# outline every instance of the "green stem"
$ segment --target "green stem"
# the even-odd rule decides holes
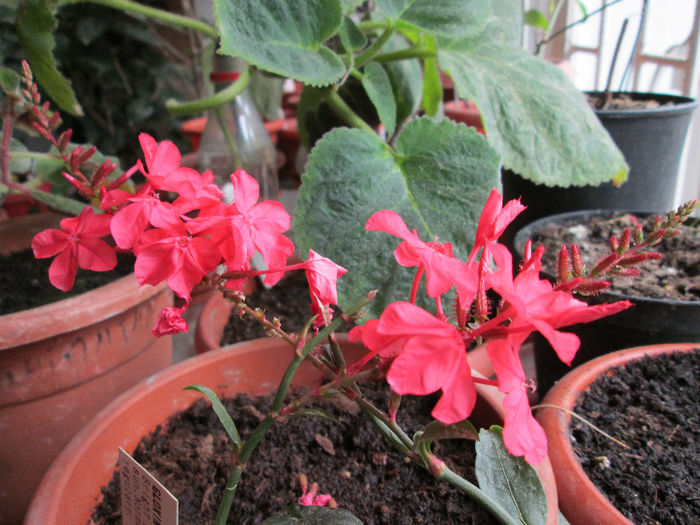
[[[394,32],[394,27],[389,23],[381,35],[372,45],[355,57],[355,67],[360,68],[372,59],[381,49],[392,35]]]
[[[287,368],[281,381],[271,408],[268,414],[244,443],[229,476],[224,494],[220,503],[215,522],[216,525],[225,525],[227,521],[239,481],[247,463],[266,431],[271,427],[282,406],[292,380],[298,368],[307,356],[335,330],[343,323],[343,318],[339,317],[326,327],[320,331],[299,350]],[[368,304],[376,296],[376,292],[371,292],[364,297],[354,303],[347,311],[347,315],[353,315]]]
[[[330,104],[332,111],[348,124],[354,127],[372,132],[374,134],[374,130],[360,117],[349,107],[336,91],[330,89],[322,91],[325,101]]]
[[[443,464],[438,472],[434,473],[436,478],[447,482],[466,494],[472,499],[488,510],[499,522],[505,525],[520,525],[519,521],[511,516],[495,501],[489,497],[481,490],[476,486],[460,476]]]
[[[250,78],[250,74],[249,67],[246,65],[240,73],[239,78],[229,86],[209,97],[190,102],[180,103],[173,101],[168,101],[165,106],[176,115],[197,113],[220,106],[231,101],[247,88]]]
[[[130,0],[67,0],[68,3],[78,3],[89,2],[117,9],[131,14],[140,15],[180,28],[192,29],[215,39],[219,36],[216,28],[204,22],[197,19],[181,15],[164,10],[146,6]]]
[[[374,61],[380,63],[385,63],[398,61],[415,58],[423,59],[436,57],[436,52],[425,47],[420,46],[397,51],[384,53],[377,55],[373,58]]]

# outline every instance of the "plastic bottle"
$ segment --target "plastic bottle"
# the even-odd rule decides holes
[[[224,190],[227,200],[232,200],[230,180],[230,176],[239,166],[255,178],[260,186],[260,200],[278,199],[277,153],[258,111],[246,89],[231,102],[208,111],[206,124],[198,150],[198,159],[200,170],[211,169],[216,176],[215,182]],[[217,91],[226,87],[238,78],[239,73],[234,71],[232,61],[218,61],[217,71],[211,74],[211,79]]]

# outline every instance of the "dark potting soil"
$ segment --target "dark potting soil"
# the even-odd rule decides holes
[[[404,459],[375,429],[353,403],[343,407],[339,401],[325,401],[324,407],[341,421],[342,425],[317,417],[300,417],[277,423],[264,437],[248,465],[238,488],[228,523],[241,525],[258,523],[296,500],[301,494],[298,478],[302,473],[319,485],[319,493],[330,493],[341,508],[348,509],[366,524],[486,524],[495,523],[487,513],[451,486],[433,479],[427,472]],[[201,399],[187,410],[171,418],[166,425],[141,441],[132,455],[176,496],[180,503],[180,522],[189,525],[209,524],[213,522],[231,464],[230,442],[208,403]],[[271,404],[270,398],[241,396],[224,401],[244,439]],[[474,482],[474,442],[461,440],[448,440],[435,443],[434,450],[454,470]],[[397,420],[410,434],[429,421],[428,414],[436,400],[435,396],[423,398],[405,396]],[[120,524],[119,480],[116,472],[108,487],[103,488],[103,499],[92,516],[96,523],[110,525]],[[384,382],[362,387],[379,407],[386,407],[387,392]]]
[[[299,332],[311,317],[309,288],[304,271],[291,271],[277,284],[271,288],[260,287],[246,297],[246,303],[252,307],[262,308],[267,314],[270,321],[274,315],[280,318],[283,329],[288,332]],[[263,328],[258,322],[247,316],[241,317],[233,310],[220,340],[221,346],[267,336]],[[346,332],[353,326],[345,324],[337,332]],[[338,307],[334,307],[334,311],[339,312]]]
[[[54,287],[49,281],[48,270],[53,258],[41,259],[36,259],[31,249],[6,255],[0,255],[0,315],[12,313],[47,304],[74,296],[99,287],[133,272],[134,257],[130,254],[119,254],[117,268],[108,272],[97,272],[81,269],[77,272],[74,286],[69,292],[64,292]]]
[[[636,524],[696,524],[700,514],[700,417],[698,410],[700,386],[700,346],[692,353],[679,352],[660,358],[648,357],[616,369],[614,374],[597,379],[578,403],[575,411],[606,432],[630,447],[626,449],[577,420],[572,420],[572,445],[585,471],[593,482],[620,511]]]
[[[585,95],[590,106],[595,109],[614,110],[630,110],[649,109],[672,103],[664,103],[654,99],[636,99],[625,93],[613,93],[606,105],[603,94],[598,94],[586,93]]]
[[[687,301],[700,301],[700,224],[691,225],[693,218],[686,224],[680,225],[681,234],[675,237],[665,239],[650,249],[662,253],[663,259],[656,261],[647,261],[638,266],[641,275],[633,278],[617,277],[612,279],[611,291],[637,297],[641,297]],[[549,224],[543,227],[532,236],[533,246],[542,244],[546,247],[542,266],[551,274],[555,274],[558,254],[562,244],[578,244],[585,266],[590,269],[595,261],[609,252],[608,243],[611,233],[619,239],[624,228],[635,226],[635,217],[629,214],[619,214],[612,217],[595,217],[584,225],[574,221],[568,221],[561,224]],[[651,220],[641,219],[647,231]]]

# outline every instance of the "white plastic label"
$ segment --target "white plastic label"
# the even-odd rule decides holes
[[[176,498],[145,469],[120,447],[118,464],[120,473],[121,495],[122,525],[178,525],[178,502]]]

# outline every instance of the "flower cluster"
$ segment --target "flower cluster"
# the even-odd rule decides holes
[[[519,348],[531,332],[538,331],[548,339],[563,362],[571,363],[580,343],[575,335],[557,330],[562,326],[591,321],[629,307],[629,301],[590,306],[540,277],[542,248],[528,251],[517,275],[513,274],[513,260],[507,248],[496,241],[510,223],[525,207],[516,200],[503,205],[501,195],[494,188],[481,214],[472,250],[465,263],[453,255],[451,244],[422,240],[391,210],[376,211],[367,221],[366,230],[389,233],[401,239],[393,254],[400,265],[417,268],[410,298],[390,304],[378,319],[369,320],[351,332],[350,339],[363,341],[370,353],[352,367],[355,371],[387,360],[386,379],[396,395],[424,395],[439,391],[443,392],[431,415],[448,425],[468,418],[477,396],[466,351],[478,345],[485,345],[498,379],[489,380],[505,394],[504,443],[510,452],[534,464],[546,456],[546,437],[530,411],[526,390],[526,378],[519,356]],[[135,166],[148,181],[135,195],[115,188],[101,191],[99,215],[87,206],[79,216],[62,220],[60,229],[46,230],[35,237],[32,246],[36,257],[56,257],[50,267],[51,282],[61,290],[71,289],[78,266],[100,272],[115,267],[117,249],[135,253],[135,276],[140,284],[157,285],[165,280],[176,295],[185,300],[183,308],[165,307],[152,330],[157,336],[188,330],[182,314],[189,304],[192,288],[204,279],[222,289],[239,289],[244,278],[265,273],[265,283],[275,285],[287,270],[305,270],[310,289],[314,326],[318,329],[332,320],[331,305],[337,304],[336,281],[347,270],[311,250],[305,262],[285,266],[294,246],[284,234],[290,227],[290,217],[279,202],[259,201],[258,183],[241,169],[231,175],[235,199],[226,205],[210,171],[203,173],[181,166],[181,154],[170,141],[157,142],[144,133],[139,137],[146,161]],[[417,305],[419,284],[425,274],[426,292],[435,305],[434,314]],[[257,251],[268,269],[257,270],[250,267],[250,259]],[[454,311],[446,314],[442,304],[448,293],[454,294]],[[114,245],[103,239],[111,234]]]
[[[224,204],[220,189],[212,182],[214,177],[210,171],[203,173],[181,166],[181,155],[174,143],[167,141],[157,142],[145,133],[138,137],[144,153],[145,165],[139,160],[136,166],[148,182],[135,194],[118,189],[102,190],[99,206],[104,213],[96,214],[89,205],[77,217],[62,219],[59,229],[49,229],[36,235],[31,243],[35,256],[41,258],[56,256],[49,269],[50,283],[64,291],[72,288],[78,267],[96,271],[106,271],[115,267],[117,250],[132,251],[135,256],[134,273],[140,285],[156,285],[164,281],[185,303],[182,308],[168,307],[162,311],[153,329],[154,334],[160,336],[188,330],[182,315],[190,302],[192,289],[206,276],[224,267],[229,277],[223,286],[239,290],[243,279],[231,279],[230,275],[237,273],[242,277],[255,274],[250,267],[250,258],[258,251],[267,267],[265,282],[274,286],[288,269],[305,269],[309,281],[314,312],[319,312],[322,306],[337,303],[335,281],[345,270],[311,250],[308,260],[292,267],[284,267],[293,252],[293,244],[283,233],[290,228],[291,218],[280,203],[272,201],[258,202],[259,190],[256,180],[241,169],[230,175],[236,199],[232,204]],[[163,200],[162,195],[173,195],[172,202]],[[102,238],[112,236],[116,247]]]

